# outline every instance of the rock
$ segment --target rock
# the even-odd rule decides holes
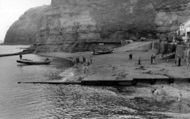
[[[67,52],[89,50],[89,46],[83,42],[90,41],[106,39],[108,40],[117,39],[117,40],[132,39],[137,40],[141,37],[145,37],[152,36],[156,38],[157,32],[164,33],[169,31],[170,32],[177,30],[180,24],[188,21],[190,13],[189,6],[190,0],[133,0],[67,0],[52,0],[51,5],[49,6],[41,7],[30,10],[23,15],[19,20],[14,23],[8,31],[4,42],[8,44],[13,43],[34,43],[41,44],[37,46],[37,51],[41,52],[58,51],[69,51]]]

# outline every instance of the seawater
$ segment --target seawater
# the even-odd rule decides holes
[[[52,105],[46,103],[48,103],[46,96],[48,97],[49,93],[46,88],[48,88],[48,86],[44,85],[37,85],[17,84],[17,82],[25,82],[30,81],[28,82],[37,81],[44,81],[51,80],[58,77],[56,77],[57,73],[61,72],[63,69],[68,67],[67,62],[65,62],[54,60],[55,61],[51,65],[31,66],[24,65],[20,65],[15,61],[20,57],[16,56],[12,56],[10,57],[0,57],[0,119],[26,119],[41,118],[41,116],[48,114],[47,108],[45,108]],[[24,48],[29,47],[27,46],[12,46],[0,45],[0,54],[8,53],[12,53],[20,51]],[[35,55],[23,55],[23,58],[31,59],[36,60],[41,60],[45,59],[45,58]]]
[[[16,56],[10,57],[1,57],[0,60],[0,119],[65,119],[96,118],[97,119],[127,117],[125,118],[131,117],[129,112],[127,111],[131,105],[128,100],[124,96],[119,93],[115,93],[115,88],[107,87],[109,88],[99,87],[91,87],[76,85],[60,85],[22,84],[17,84],[17,82],[47,81],[61,78],[56,76],[65,69],[69,67],[68,63],[63,61],[59,61],[58,59],[54,59],[51,65],[32,66],[22,65],[17,65],[16,60],[20,57]],[[0,45],[0,54],[6,53],[10,53],[19,51],[26,46],[6,46]],[[22,57],[35,60],[41,60],[45,58],[35,55],[25,55]]]

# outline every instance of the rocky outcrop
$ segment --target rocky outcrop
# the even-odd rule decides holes
[[[140,37],[158,37],[161,33],[172,32],[178,29],[180,24],[188,21],[190,14],[190,0],[123,0],[52,0],[50,7],[40,8],[41,12],[36,9],[31,10],[25,14],[24,21],[22,18],[14,24],[9,30],[6,37],[5,42],[10,43],[15,40],[22,41],[21,39],[23,34],[19,28],[20,27],[27,31],[29,38],[35,38],[35,43],[38,44],[37,51],[73,51],[86,50],[90,47],[84,43],[88,42],[100,40],[117,40],[119,41],[125,39],[137,39]],[[26,14],[37,14],[36,20],[30,15]],[[22,24],[23,22],[34,27],[26,27]],[[18,40],[13,38],[18,37]]]

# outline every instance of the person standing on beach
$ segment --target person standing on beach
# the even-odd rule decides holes
[[[180,112],[182,111],[182,98],[183,96],[180,90],[178,97],[177,98],[179,113]]]
[[[141,57],[139,57],[138,61],[138,65],[141,65]]]
[[[155,64],[155,62],[156,56],[153,54],[152,53],[151,60],[151,64]]]
[[[176,64],[177,62],[177,66],[181,66],[181,57],[179,55],[177,58]]]
[[[83,73],[86,74],[89,72],[89,69],[88,65],[84,65],[83,68]]]
[[[93,62],[93,58],[91,56],[90,58],[90,64],[94,63]]]
[[[133,54],[131,52],[129,55],[129,60],[132,60],[133,58]]]
[[[74,63],[79,64],[80,60],[79,62],[79,57],[76,57],[76,62]]]
[[[88,57],[87,64],[87,66],[91,65],[92,63],[91,59],[92,61],[91,57]]]
[[[22,54],[21,55],[20,53],[19,58],[22,59]]]
[[[86,62],[86,58],[87,57],[83,56],[83,60],[82,63],[85,64]]]

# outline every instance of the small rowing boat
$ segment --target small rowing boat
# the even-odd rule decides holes
[[[28,65],[47,65],[51,63],[51,61],[50,60],[40,61],[34,61],[27,59],[21,59],[16,61],[18,62],[16,63],[20,63]]]
[[[98,55],[105,54],[109,54],[113,53],[113,50],[94,50],[93,53],[93,55]]]

